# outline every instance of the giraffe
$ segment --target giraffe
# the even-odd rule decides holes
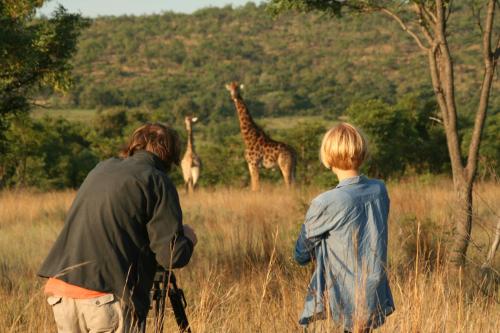
[[[293,184],[294,178],[296,162],[296,154],[293,148],[286,144],[272,140],[253,120],[241,96],[237,82],[232,82],[226,85],[226,88],[230,93],[238,114],[241,132],[245,146],[245,159],[247,162],[251,179],[251,188],[253,192],[259,189],[259,168],[261,165],[265,168],[272,168],[277,165],[280,169],[287,187]]]
[[[187,116],[185,119],[185,125],[187,132],[187,148],[185,153],[181,162],[181,168],[183,173],[183,177],[185,182],[186,190],[189,194],[193,192],[199,177],[201,164],[201,160],[196,153],[194,148],[194,144],[192,128],[192,124],[196,122],[198,119],[197,117]]]

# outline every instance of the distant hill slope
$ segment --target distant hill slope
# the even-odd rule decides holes
[[[302,15],[288,14],[273,20],[263,7],[250,3],[243,7],[207,8],[190,15],[170,13],[138,17],[100,17],[83,33],[74,62],[75,84],[68,96],[51,98],[52,105],[85,108],[120,106],[135,107],[139,106],[165,113],[165,117],[178,119],[188,112],[216,119],[234,112],[224,84],[233,79],[245,84],[244,95],[254,113],[260,116],[309,115],[339,116],[354,99],[378,97],[390,102],[398,95],[421,90],[431,91],[426,59],[413,42],[394,22],[377,14],[333,19],[318,14]],[[478,94],[481,61],[478,32],[465,6],[451,19],[453,35],[451,44],[456,66],[461,111],[470,111]],[[492,94],[492,105],[498,108],[499,102],[498,94]],[[498,91],[499,85],[497,81],[493,89]]]

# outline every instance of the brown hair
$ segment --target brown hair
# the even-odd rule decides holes
[[[170,169],[171,165],[174,164],[178,165],[180,160],[180,146],[178,134],[175,130],[165,125],[158,123],[148,123],[136,129],[132,135],[128,145],[119,155],[124,158],[131,156],[137,151],[144,150],[154,154],[163,161],[167,169]]]
[[[364,161],[367,155],[367,146],[365,138],[360,131],[350,124],[346,123],[340,123],[328,131],[323,138],[320,151],[320,157],[323,165],[329,169],[333,167],[343,170],[358,170],[361,165]]]

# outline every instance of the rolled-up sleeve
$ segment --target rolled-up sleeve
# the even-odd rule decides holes
[[[155,194],[151,200],[155,200],[151,217],[147,225],[147,230],[150,242],[150,248],[155,254],[157,262],[166,269],[179,268],[187,265],[191,257],[193,250],[193,244],[188,238],[184,236],[182,224],[182,212],[177,191],[173,185],[169,181],[162,178],[158,183],[155,190]]]
[[[303,224],[295,246],[294,257],[295,261],[300,265],[305,265],[311,261],[314,257],[314,243],[310,241],[306,238],[305,230],[305,226]]]
[[[317,245],[319,238],[317,237],[312,237],[308,236],[306,227],[312,222],[318,218],[322,213],[324,209],[319,205],[313,201],[306,214],[305,220],[300,232],[295,246],[294,257],[297,263],[301,265],[305,265],[313,259],[314,257],[315,246]]]

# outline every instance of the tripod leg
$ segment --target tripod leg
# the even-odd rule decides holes
[[[140,321],[139,328],[139,332],[142,333],[146,333],[146,319],[144,319],[141,323]]]
[[[166,298],[168,294],[168,274],[170,274],[171,273],[165,271],[164,273],[163,271],[162,282],[162,295],[160,307],[160,318],[159,333],[163,332],[163,329],[165,316]]]
[[[165,304],[167,292],[168,282],[167,272],[162,272],[162,276],[160,284],[158,289],[160,293],[159,297],[156,300],[154,308],[155,333],[162,333],[163,331],[164,320],[165,310]]]

